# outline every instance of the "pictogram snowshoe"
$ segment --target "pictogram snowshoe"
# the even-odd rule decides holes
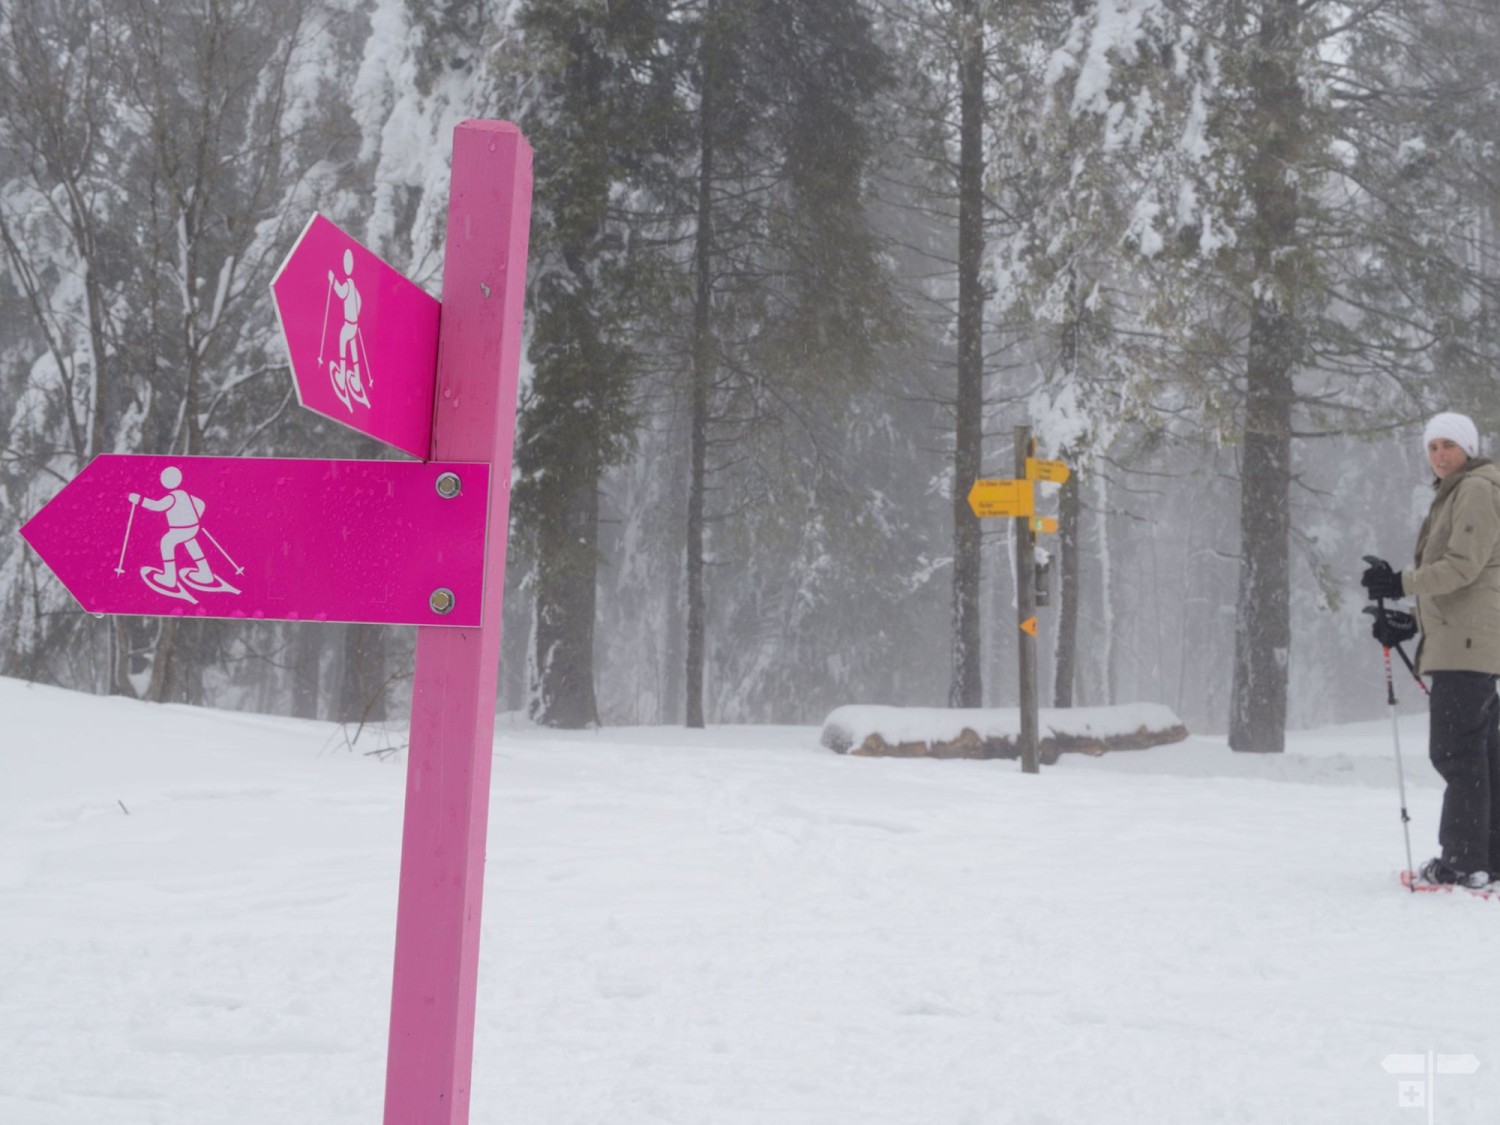
[[[201,592],[238,594],[242,592],[233,586],[217,575],[211,575],[209,580],[205,582],[195,577],[191,571],[180,576],[180,581],[185,585]]]
[[[163,580],[165,571],[147,566],[143,566],[140,571],[141,576],[149,588],[156,592],[165,596],[181,599],[193,604],[198,604],[197,599],[186,589],[181,586],[169,586],[164,584]]]
[[[337,396],[346,408],[352,413],[353,409],[347,384],[346,373],[340,361],[329,361],[329,368],[330,381]]]

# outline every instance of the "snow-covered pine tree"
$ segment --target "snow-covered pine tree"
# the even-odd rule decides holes
[[[594,660],[601,476],[632,450],[637,422],[633,399],[639,366],[634,337],[642,331],[642,318],[662,292],[662,251],[653,245],[653,217],[644,201],[676,143],[675,60],[663,47],[671,36],[662,0],[627,0],[606,5],[529,0],[518,11],[528,59],[526,106],[521,122],[537,153],[531,262],[529,358],[535,370],[520,419],[517,447],[517,517],[529,540],[530,585],[535,601],[531,713],[540,723],[571,728],[598,724]]]
[[[1125,241],[1144,284],[1142,359],[1158,371],[1157,408],[1195,410],[1212,439],[1231,442],[1239,453],[1239,583],[1229,741],[1237,751],[1276,752],[1283,748],[1291,648],[1291,566],[1297,439],[1351,432],[1412,417],[1409,404],[1424,402],[1433,376],[1457,377],[1472,355],[1481,291],[1440,201],[1448,188],[1430,179],[1419,195],[1404,191],[1398,169],[1411,156],[1414,137],[1400,121],[1433,97],[1432,77],[1412,62],[1430,29],[1428,5],[1412,0],[1369,5],[1271,0],[1227,6],[1207,0],[1155,0],[1116,6],[1094,35],[1108,37],[1094,84],[1111,105],[1106,121],[1129,122],[1132,107],[1147,106],[1142,145],[1121,146],[1122,171],[1147,166]]]
[[[879,6],[881,32],[897,60],[903,100],[893,107],[897,125],[886,132],[908,158],[898,180],[881,185],[882,196],[910,214],[886,220],[891,228],[911,226],[898,252],[915,276],[905,278],[918,329],[928,339],[930,372],[904,390],[942,403],[951,437],[950,462],[936,474],[947,499],[949,535],[949,705],[978,707],[983,702],[981,585],[983,526],[968,507],[967,492],[984,471],[987,384],[995,366],[993,349],[987,350],[986,307],[993,290],[986,250],[997,220],[994,151],[1004,141],[997,134],[995,54],[1006,33],[999,5],[989,0],[944,0],[940,3],[892,3]]]
[[[798,486],[802,461],[785,457],[786,436],[795,432],[817,444],[822,430],[836,425],[844,394],[868,382],[879,342],[897,330],[888,274],[867,218],[863,173],[870,154],[873,96],[887,77],[866,13],[852,0],[810,5],[777,0],[740,4],[704,0],[679,11],[692,50],[690,112],[696,146],[679,196],[690,234],[693,288],[684,317],[689,446],[685,717],[689,726],[704,725],[709,557],[720,554],[709,542],[709,527],[775,508]],[[785,583],[752,554],[758,581]]]

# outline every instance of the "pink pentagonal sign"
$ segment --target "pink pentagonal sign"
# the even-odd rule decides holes
[[[20,530],[22,534],[88,613],[473,626],[481,622],[490,467],[471,463],[101,455],[92,462]]]
[[[301,405],[424,460],[430,454],[440,303],[323,216],[314,214],[278,271],[271,286]]]

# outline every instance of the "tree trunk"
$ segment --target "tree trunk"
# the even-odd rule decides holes
[[[120,617],[111,617],[108,624],[108,634],[110,649],[110,681],[109,694],[121,695],[130,698],[136,698],[136,691],[129,678],[131,652],[130,629],[127,621]]]
[[[343,657],[339,689],[339,717],[341,722],[357,724],[382,721],[387,717],[386,700],[386,634],[383,626],[375,624],[351,624],[344,626]]]
[[[1019,662],[1018,688],[1020,731],[1018,743],[1023,773],[1039,773],[1039,726],[1037,674],[1038,666],[1036,637],[1032,634],[1018,630]],[[1036,552],[1035,533],[1027,520],[1019,519],[1014,522],[1016,538],[1015,552],[1016,558],[1018,624],[1035,620],[1037,606],[1036,587]],[[1014,433],[1015,479],[1025,479],[1027,461],[1035,449],[1029,426],[1017,426]]]
[[[203,670],[212,656],[203,650],[207,649],[205,627],[210,623],[200,618],[183,629],[183,623],[173,617],[160,620],[152,657],[151,676],[143,699],[153,702],[171,702],[201,705],[205,702],[203,683]]]
[[[980,522],[967,503],[967,495],[982,468],[983,379],[982,324],[984,297],[979,281],[983,251],[983,123],[984,40],[978,0],[963,0],[961,7],[960,87],[961,107],[959,183],[958,343],[953,493],[954,543],[952,610],[952,674],[948,704],[954,707],[982,707],[980,582],[981,558]]]
[[[1059,497],[1058,555],[1059,559],[1059,614],[1055,653],[1054,706],[1064,708],[1073,707],[1077,664],[1077,638],[1081,587],[1078,549],[1081,519],[1081,486],[1076,469],[1063,485]],[[1076,271],[1070,265],[1067,271],[1066,314],[1061,343],[1061,360],[1064,386],[1076,386],[1079,372],[1083,312],[1079,303]],[[1065,462],[1077,461],[1079,450],[1065,449],[1059,452]]]
[[[715,71],[713,33],[714,5],[710,2],[705,17],[705,39],[702,49],[704,75],[699,121],[700,166],[697,187],[697,224],[695,236],[695,277],[690,434],[690,467],[687,526],[686,570],[687,602],[685,705],[687,728],[702,729],[705,725],[704,691],[705,655],[704,537],[709,393],[713,377],[714,358],[711,320],[713,232],[712,190],[714,170]]]
[[[573,479],[559,482],[549,490],[549,505],[537,528],[535,655],[536,690],[533,700],[533,718],[544,725],[566,729],[582,729],[599,725],[593,670],[598,544],[598,484],[593,458],[580,452],[579,469]]]
[[[1289,316],[1257,307],[1251,322],[1249,378],[1241,480],[1241,566],[1236,628],[1232,704],[1229,743],[1234,751],[1281,752],[1284,748],[1290,630],[1289,555],[1290,430],[1292,394],[1291,366],[1284,360],[1295,328]]]
[[[171,700],[172,684],[172,673],[175,654],[178,621],[173,618],[164,618],[159,622],[156,642],[153,648],[151,674],[144,698],[148,701],[161,703]]]
[[[684,697],[685,677],[679,678],[676,670],[685,666],[685,654],[684,573],[681,567],[673,565],[666,577],[665,624],[661,667],[665,669],[657,723],[667,725],[685,721]]]
[[[1078,665],[1077,659],[1079,608],[1081,585],[1079,547],[1082,505],[1080,484],[1076,471],[1060,490],[1058,552],[1060,576],[1059,609],[1053,702],[1056,708],[1074,707],[1074,691]]]
[[[1298,0],[1264,0],[1260,31],[1250,72],[1257,122],[1247,178],[1253,209],[1249,233],[1254,255],[1255,279],[1247,354],[1243,454],[1241,470],[1241,560],[1229,740],[1232,750],[1247,752],[1284,751],[1290,635],[1289,549],[1293,375],[1300,358],[1299,325],[1296,318],[1298,194],[1290,173],[1297,167],[1305,110],[1294,64]]]
[[[323,644],[326,628],[309,623],[293,623],[287,626],[292,632],[290,647],[291,712],[294,717],[317,720]]]

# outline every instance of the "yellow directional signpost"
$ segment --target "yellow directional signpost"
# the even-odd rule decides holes
[[[1060,484],[1065,483],[1069,478],[1071,474],[1069,467],[1062,461],[1043,460],[1027,456],[1026,461],[1026,478],[1031,481],[1042,481]]]
[[[1034,512],[1034,486],[1031,480],[976,480],[968,495],[968,502],[975,515],[981,518],[1004,517],[1031,517]]]
[[[1021,426],[1015,428],[1016,480],[975,480],[967,497],[976,518],[1013,518],[1023,521],[1016,537],[1017,610],[1020,631],[1021,759],[1024,772],[1039,772],[1036,642],[1038,632],[1035,547],[1037,533],[1056,533],[1059,529],[1058,519],[1035,513],[1035,481],[1064,484],[1072,474],[1065,462],[1037,459],[1029,427]]]

